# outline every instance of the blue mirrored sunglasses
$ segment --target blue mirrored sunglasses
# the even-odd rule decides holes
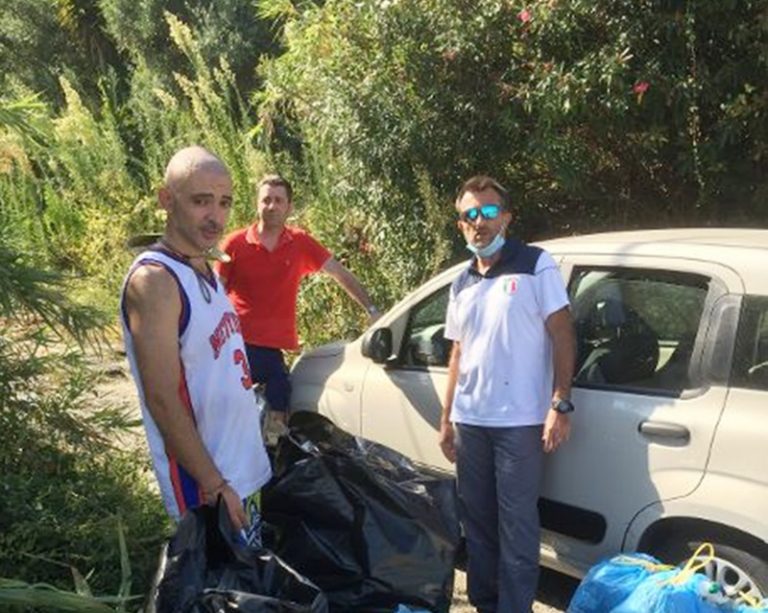
[[[479,206],[468,209],[460,213],[459,217],[463,222],[473,223],[477,221],[479,217],[481,217],[486,220],[492,220],[497,218],[501,212],[501,207],[497,204],[484,204]]]

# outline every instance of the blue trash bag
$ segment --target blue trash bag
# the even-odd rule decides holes
[[[708,601],[701,595],[708,591],[708,586],[712,584],[704,575],[675,568],[651,574],[638,585],[633,591],[622,603],[610,610],[610,613],[721,613],[727,611],[732,613],[734,609],[730,604],[716,604]]]
[[[620,555],[602,562],[591,568],[580,584],[567,609],[568,613],[606,613],[625,600],[641,582],[651,575],[669,567],[662,564],[658,559],[646,554],[637,553],[629,555]]]
[[[405,605],[401,604],[393,613],[431,613],[425,609],[419,609],[411,608]]]

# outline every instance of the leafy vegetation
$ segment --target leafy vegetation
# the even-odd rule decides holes
[[[17,181],[3,181],[3,198],[0,250],[0,440],[0,577],[22,577],[27,581],[69,585],[74,575],[80,593],[90,589],[116,594],[117,602],[125,604],[131,586],[120,568],[133,561],[140,596],[144,594],[167,522],[161,505],[146,476],[147,461],[120,442],[128,437],[136,424],[122,406],[96,405],[91,394],[97,377],[85,364],[83,345],[88,344],[92,353],[104,339],[103,325],[110,319],[103,311],[79,303],[75,297],[82,294],[83,280],[52,269],[52,255],[39,249],[47,237],[46,217],[32,214],[24,197],[35,193],[33,184],[20,178],[33,167],[27,152],[39,155],[52,131],[40,114],[41,104],[31,100],[2,106],[0,119],[16,143],[25,145],[8,164]],[[25,608],[53,603],[60,611],[78,599],[51,589],[36,589],[17,581],[3,581],[0,587],[0,602]],[[122,524],[129,543],[121,547]],[[88,602],[87,594],[82,594],[81,604]]]
[[[448,202],[462,178],[479,171],[490,172],[509,186],[520,209],[522,234],[537,236],[598,229],[671,225],[755,223],[766,202],[765,108],[768,6],[765,1],[675,2],[620,0],[582,0],[535,2],[526,7],[496,0],[467,3],[445,0],[350,3],[339,0],[319,4],[270,2],[286,21],[286,53],[263,64],[266,84],[262,126],[285,125],[310,155],[319,157],[320,180],[333,181],[343,201],[394,216],[408,211],[416,221],[429,219],[429,199],[422,197],[424,178],[441,202]],[[427,240],[445,233],[443,217],[425,228]],[[270,143],[276,150],[291,149],[280,131],[272,132]]]
[[[679,225],[762,225],[768,210],[768,0],[539,0],[526,4],[497,0],[305,0],[15,0],[0,7],[0,393],[0,575],[18,579],[0,586],[24,598],[68,598],[30,584],[41,582],[72,588],[71,565],[81,570],[95,593],[121,595],[107,606],[135,606],[124,595],[144,592],[167,524],[156,496],[148,487],[146,459],[116,444],[133,426],[120,408],[94,405],[94,375],[79,343],[94,342],[115,317],[121,280],[129,262],[128,237],[163,228],[154,197],[167,159],[175,149],[195,141],[216,151],[232,170],[237,195],[232,228],[251,221],[254,178],[277,169],[295,182],[299,221],[357,273],[383,308],[463,253],[450,207],[461,180],[477,172],[493,174],[510,188],[519,213],[515,231],[526,238],[592,230]],[[318,276],[305,284],[300,300],[300,332],[308,345],[360,333],[364,315],[335,285]],[[125,558],[134,570],[131,590],[126,586]]]
[[[120,516],[130,543],[126,555],[136,563],[139,583],[144,589],[162,537],[165,522],[163,509],[145,477],[147,462],[119,444],[134,424],[121,406],[94,406],[88,397],[96,378],[84,365],[82,351],[72,340],[86,341],[105,318],[97,311],[79,305],[66,298],[67,282],[60,274],[43,270],[10,246],[0,243],[0,319],[3,323],[0,352],[0,472],[3,476],[0,503],[0,576],[20,576],[28,580],[64,584],[72,579],[70,567],[84,571],[94,589],[116,591],[122,580],[118,524]],[[91,335],[91,343],[99,339]]]

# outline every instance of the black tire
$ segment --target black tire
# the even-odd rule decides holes
[[[768,561],[760,558],[741,546],[711,540],[713,546],[715,558],[702,572],[712,580],[722,585],[728,595],[736,600],[742,592],[758,600],[768,597]],[[685,563],[701,544],[701,540],[673,539],[655,548],[654,555],[664,562],[677,565]]]

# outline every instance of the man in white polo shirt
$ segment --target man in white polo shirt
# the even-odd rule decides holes
[[[481,613],[529,613],[538,583],[540,529],[537,505],[544,453],[553,451],[570,436],[570,393],[575,354],[575,339],[567,294],[555,260],[545,251],[504,236],[512,218],[508,193],[495,179],[479,175],[464,182],[456,201],[459,227],[474,258],[451,286],[445,333],[446,338],[453,341],[446,396],[442,413],[439,443],[445,456],[457,465],[458,493],[468,552],[468,590],[470,601]]]

